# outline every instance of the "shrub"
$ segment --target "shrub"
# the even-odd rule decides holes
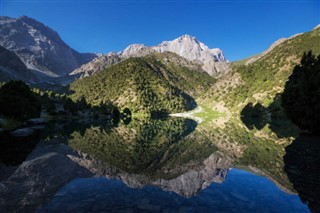
[[[12,118],[23,121],[33,117],[39,117],[41,110],[41,104],[38,98],[23,81],[10,81],[2,86],[0,89],[0,114],[7,117]]]
[[[301,60],[301,64],[294,67],[293,71],[287,82],[286,82],[284,91],[282,97],[282,105],[285,109],[289,118],[298,126],[302,129],[311,132],[320,134],[320,69],[320,55],[316,58],[311,51],[304,54]]]

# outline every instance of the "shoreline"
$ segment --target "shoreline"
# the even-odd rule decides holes
[[[194,114],[199,113],[203,111],[203,108],[200,106],[198,106],[198,107],[191,111],[187,112],[175,113],[167,115],[170,117],[177,117],[190,118],[194,120],[199,124],[203,122],[204,120],[202,118],[195,116],[194,115]]]

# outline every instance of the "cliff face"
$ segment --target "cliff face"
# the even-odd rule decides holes
[[[222,51],[218,48],[209,49],[205,44],[197,40],[196,38],[189,35],[184,35],[180,37],[171,41],[165,41],[157,46],[150,48],[158,52],[163,52],[168,51],[173,52],[191,61],[194,61],[200,63],[205,71],[212,76],[215,76],[224,72],[228,69],[227,61]]]
[[[39,72],[48,76],[55,77],[68,74],[73,70],[90,61],[97,56],[95,54],[85,53],[83,54],[76,51],[67,45],[54,30],[31,18],[24,16],[17,18],[13,18],[1,16],[0,19],[0,45],[9,50],[15,52],[18,56],[28,68]]]

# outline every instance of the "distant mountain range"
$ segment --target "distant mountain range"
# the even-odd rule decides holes
[[[229,70],[229,66],[227,61],[222,51],[218,48],[210,49],[204,44],[197,40],[196,38],[186,34],[178,38],[171,41],[165,41],[156,46],[152,46],[148,47],[142,44],[134,44],[130,45],[122,51],[118,53],[113,52],[103,55],[88,63],[84,65],[70,73],[70,76],[79,77],[86,77],[103,70],[109,66],[131,57],[140,57],[155,53],[172,52],[191,61],[192,62],[201,65],[202,69],[210,75],[213,76],[217,76],[223,74]]]
[[[30,70],[38,77],[39,81],[53,81],[64,84],[70,83],[77,78],[89,76],[104,69],[109,66],[115,64],[128,58],[144,56],[156,52],[162,53],[167,51],[175,53],[195,63],[201,65],[202,69],[212,76],[220,75],[229,70],[229,65],[222,51],[218,48],[210,49],[204,44],[197,40],[196,38],[189,35],[184,35],[171,41],[165,41],[156,46],[147,47],[142,44],[136,44],[130,45],[125,49],[118,53],[111,52],[99,57],[95,54],[91,53],[80,53],[68,46],[54,30],[34,19],[24,16],[17,18],[13,18],[2,16],[0,18],[0,45],[16,54],[26,66]]]

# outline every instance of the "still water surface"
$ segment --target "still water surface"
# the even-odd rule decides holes
[[[293,141],[279,136],[268,129],[260,130],[250,130],[238,121],[216,126],[214,122],[200,125],[191,119],[169,118],[170,119],[137,120],[115,123],[104,120],[67,120],[48,123],[38,134],[32,137],[20,139],[6,135],[2,135],[0,198],[1,212],[176,212],[319,212],[319,159],[309,147],[305,147],[306,141],[314,146],[319,139],[300,136]],[[307,152],[308,159],[303,159],[303,152]],[[319,146],[311,148],[318,154]]]

